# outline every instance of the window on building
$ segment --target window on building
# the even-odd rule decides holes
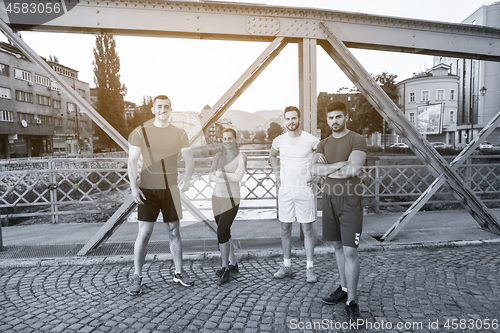
[[[24,120],[29,124],[35,124],[35,119],[34,114],[24,113],[19,113],[19,115],[20,121]]]
[[[35,83],[48,87],[50,87],[50,79],[47,77],[37,74],[35,74]]]
[[[37,95],[37,104],[47,106],[51,106],[51,98],[47,96],[41,95]]]
[[[409,95],[409,102],[415,102],[415,92],[410,92]]]
[[[415,123],[415,114],[414,112],[410,112],[409,115],[409,119],[410,123]]]
[[[13,120],[13,112],[11,111],[0,110],[0,121],[8,122],[12,122]]]
[[[422,93],[421,97],[421,101],[429,101],[430,99],[430,92],[428,90],[424,90],[420,93]]]
[[[71,102],[67,102],[67,111],[68,113],[75,112],[76,110],[76,104]]]
[[[61,109],[61,101],[59,100],[53,100],[53,108],[56,109]]]
[[[451,122],[455,122],[455,112],[454,110],[450,110],[449,121]]]
[[[443,89],[438,89],[437,92],[436,96],[436,100],[444,100],[445,98],[445,90]]]
[[[53,81],[51,81],[51,90],[59,91],[59,87],[57,83]]]
[[[85,120],[80,122],[81,124],[81,126],[83,130],[87,130],[88,129],[88,125],[87,121],[86,122]]]
[[[11,98],[11,90],[8,88],[0,87],[0,98],[12,99]]]
[[[7,76],[9,76],[9,65],[4,64],[0,63],[0,75]]]
[[[71,119],[68,119],[68,127],[73,128],[77,127],[76,126],[75,120]]]
[[[79,94],[81,97],[85,97],[85,90],[81,89],[78,89]]]
[[[32,79],[31,72],[23,70],[16,68],[14,68],[14,76],[16,79],[32,82]]]
[[[57,127],[61,127],[63,126],[63,122],[62,118],[56,117],[54,119],[54,126]]]
[[[16,100],[18,101],[30,103],[33,103],[33,95],[32,93],[16,90]]]
[[[455,91],[456,90],[452,89],[450,91],[449,99],[451,100],[455,100]]]
[[[37,122],[43,125],[52,125],[52,117],[50,116],[44,115],[40,115],[38,116],[39,122]]]

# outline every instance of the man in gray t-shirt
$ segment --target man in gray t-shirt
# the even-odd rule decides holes
[[[356,301],[357,287],[360,273],[358,247],[362,229],[363,216],[362,199],[362,189],[359,175],[366,160],[366,141],[364,137],[347,129],[346,124],[348,118],[345,103],[335,102],[327,107],[327,122],[332,130],[332,135],[320,142],[316,151],[315,162],[312,169],[312,173],[319,176],[326,176],[326,183],[323,189],[323,238],[327,240],[333,240],[333,245],[335,249],[335,256],[340,278],[340,285],[333,293],[322,299],[325,304],[335,304],[341,301],[346,302],[346,311],[349,319],[356,321],[359,316],[359,308]]]

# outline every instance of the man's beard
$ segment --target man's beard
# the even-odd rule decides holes
[[[299,124],[289,124],[287,127],[288,130],[290,131],[294,131],[299,128]]]
[[[340,132],[344,130],[345,126],[345,124],[344,124],[341,126],[337,124],[338,127],[335,129],[334,130],[334,125],[330,126],[330,128],[331,128],[333,132]]]

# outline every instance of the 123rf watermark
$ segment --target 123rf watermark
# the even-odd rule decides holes
[[[401,330],[433,330],[441,332],[444,331],[467,331],[488,330],[490,329],[495,330],[499,328],[499,319],[489,319],[491,318],[481,319],[439,319],[423,321],[416,321],[398,322],[394,323],[389,321],[376,321],[360,318],[355,321],[351,320],[343,322],[326,319],[319,321],[300,321],[297,319],[291,319],[288,326],[290,330],[347,330],[351,329],[380,330],[390,330],[394,329]]]

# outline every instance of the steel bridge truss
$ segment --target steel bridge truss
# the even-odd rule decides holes
[[[0,28],[13,44],[17,47],[33,62],[39,65],[72,101],[127,152],[128,143],[106,120],[30,48],[13,30],[24,29],[47,32],[104,33],[127,35],[268,42],[270,44],[217,102],[202,120],[202,130],[191,138],[191,143],[196,142],[208,127],[219,119],[245,90],[274,59],[288,43],[299,43],[299,106],[303,115],[303,129],[315,135],[317,126],[316,48],[320,45],[373,106],[421,160],[436,180],[393,225],[382,237],[382,241],[390,241],[445,182],[449,184],[456,198],[484,230],[500,235],[500,225],[488,209],[466,184],[456,170],[500,123],[500,111],[449,165],[420,134],[351,53],[348,48],[358,48],[495,61],[500,61],[500,30],[487,27],[342,12],[318,9],[298,8],[206,1],[136,1],[132,0],[84,1],[66,0],[60,3],[66,8],[62,14],[47,22],[34,26],[15,17],[9,17],[0,2]],[[78,253],[83,256],[106,241],[136,207],[132,200],[127,200],[119,209]],[[208,219],[182,194],[182,205],[213,231]]]

